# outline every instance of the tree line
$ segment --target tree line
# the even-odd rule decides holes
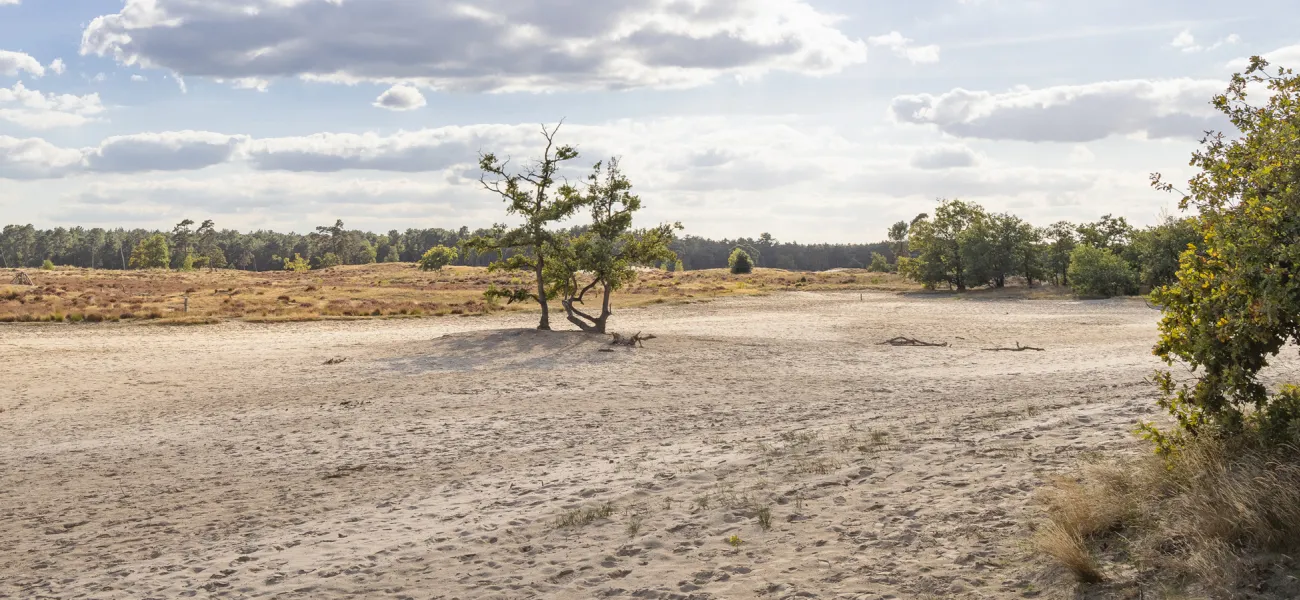
[[[1201,225],[1197,217],[1175,218],[1167,215],[1158,225],[1136,229],[1123,217],[1104,215],[1097,221],[1079,224],[1063,221],[1039,228],[1010,213],[990,213],[978,204],[954,199],[942,201],[932,214],[920,214],[910,222],[897,222],[887,233],[896,258],[892,263],[882,254],[875,255],[869,269],[896,271],[931,288],[942,286],[956,290],[980,287],[1002,288],[1013,278],[1029,286],[1044,282],[1070,287],[1082,295],[1107,296],[1134,294],[1143,288],[1153,289],[1175,282],[1182,254],[1205,246]]]

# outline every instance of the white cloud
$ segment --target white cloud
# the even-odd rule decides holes
[[[36,59],[29,55],[24,53],[4,50],[0,50],[0,75],[11,76],[15,76],[24,71],[39,78],[45,74],[45,69]]]
[[[27,89],[20,80],[11,88],[0,88],[0,121],[8,121],[30,129],[46,129],[60,127],[70,127],[82,125],[90,121],[104,110],[98,94],[79,96],[67,94],[44,94],[39,91]]]
[[[1171,41],[1171,46],[1186,53],[1193,53],[1205,51],[1213,51],[1227,45],[1232,45],[1240,42],[1240,36],[1236,34],[1230,34],[1219,40],[1207,47],[1197,43],[1193,34],[1188,30],[1183,30]]]
[[[1228,126],[1209,105],[1209,100],[1223,89],[1223,82],[1209,80],[1176,79],[1156,81],[1138,80],[1117,81],[1036,89],[1021,87],[1002,93],[956,89],[939,95],[923,94],[899,96],[891,102],[890,112],[895,121],[933,126],[946,133],[957,137],[1040,142],[1087,142],[1112,136],[1137,134],[1152,138],[1198,138],[1207,130],[1220,130]]]
[[[1272,65],[1293,68],[1300,68],[1300,44],[1288,46],[1279,48],[1261,55],[1265,59]],[[1249,64],[1249,59],[1242,57],[1234,60],[1228,63],[1228,67],[1233,69],[1240,70],[1246,68]]]
[[[868,42],[871,46],[882,47],[888,49],[897,56],[907,59],[913,64],[937,62],[940,58],[940,47],[936,45],[917,46],[912,39],[904,37],[901,33],[894,31],[887,34],[868,38]]]
[[[866,43],[849,38],[835,26],[839,18],[822,12],[803,0],[768,0],[748,2],[733,0],[634,0],[594,3],[565,0],[487,0],[470,4],[452,0],[372,0],[364,3],[327,0],[238,0],[216,3],[181,0],[128,0],[120,12],[95,18],[83,32],[81,53],[112,57],[124,64],[166,69],[182,75],[224,79],[297,77],[338,82],[402,82],[430,88],[485,91],[528,91],[691,87],[729,75],[752,77],[776,70],[825,76],[866,60]]]
[[[925,170],[939,170],[955,168],[971,167],[977,165],[979,159],[975,152],[966,146],[937,146],[923,148],[914,154],[910,163],[912,167]]]
[[[418,109],[427,105],[427,101],[421,92],[417,89],[408,85],[400,84],[392,87],[380,95],[373,104],[376,107],[394,111],[406,111]]]
[[[81,161],[81,152],[77,150],[60,148],[44,140],[36,138],[22,139],[0,135],[0,178],[21,179],[29,179],[59,177],[77,169]]]
[[[138,74],[134,74],[129,77],[132,82],[143,82],[147,81],[147,77],[143,75]]]
[[[66,66],[64,62],[61,58],[57,58],[51,62],[48,67],[49,70],[57,75],[60,75],[66,72]]]
[[[19,5],[21,2],[21,0],[0,0],[0,6],[7,5]]]

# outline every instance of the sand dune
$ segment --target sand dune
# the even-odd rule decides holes
[[[974,301],[879,294],[793,293],[705,304],[624,311],[614,321],[619,331],[648,331],[660,336],[640,349],[616,348],[580,333],[531,331],[529,316],[263,325],[236,323],[184,329],[132,326],[19,326],[0,329],[0,464],[0,597],[115,598],[221,597],[226,598],[1011,598],[1053,590],[1022,542],[1032,493],[1044,477],[1088,452],[1132,447],[1132,425],[1153,415],[1152,390],[1143,380],[1159,364],[1150,354],[1158,314],[1136,301]],[[876,343],[898,335],[952,343],[948,348],[896,348]],[[1019,343],[1045,347],[1046,352],[984,352],[981,348]]]

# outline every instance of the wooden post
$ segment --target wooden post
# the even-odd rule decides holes
[[[188,296],[184,296],[184,307],[183,311],[186,315],[188,312],[189,298]]]

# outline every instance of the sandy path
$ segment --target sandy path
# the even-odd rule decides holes
[[[1150,354],[1157,315],[1140,302],[986,301],[806,293],[632,311],[616,316],[618,329],[659,334],[644,349],[601,352],[603,344],[576,334],[508,330],[529,325],[529,316],[190,328],[80,326],[0,328],[0,451],[0,597],[115,598],[173,597],[278,598],[758,598],[1017,597],[1038,587],[1020,544],[1027,501],[1042,475],[1072,462],[1080,453],[1129,445],[1133,423],[1152,414],[1152,390],[1142,381],[1159,364]],[[615,512],[579,528],[555,528],[557,517],[612,502]],[[953,342],[949,349],[892,348],[875,342],[898,335]],[[1047,348],[1047,352],[993,353],[979,348],[1018,342]],[[772,529],[759,527],[758,508],[771,509]]]

